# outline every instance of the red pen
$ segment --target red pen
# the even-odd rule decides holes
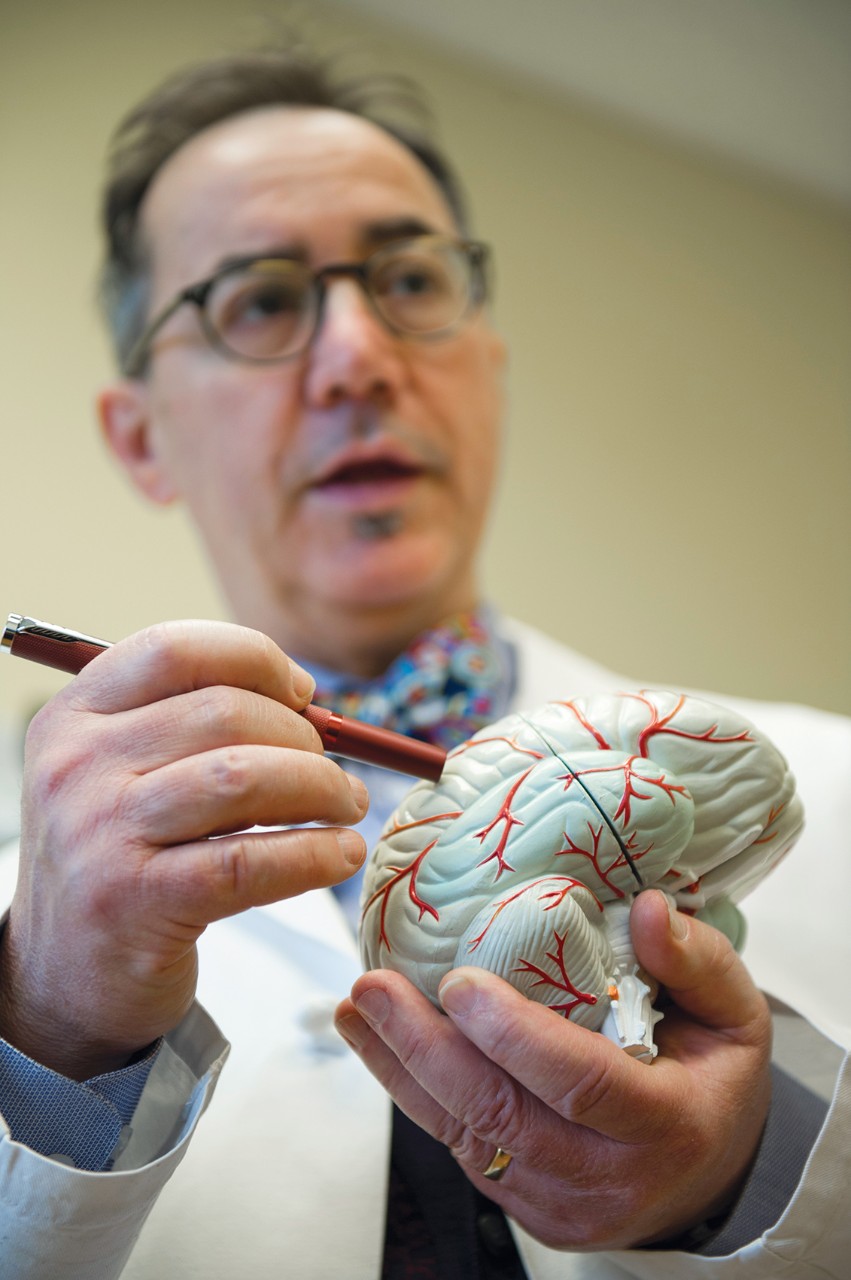
[[[381,766],[402,773],[435,782],[440,779],[447,753],[438,747],[377,726],[370,725],[310,703],[301,713],[316,730],[327,750],[344,757]],[[77,673],[112,644],[103,640],[14,613],[9,615],[0,642],[2,649],[13,655],[72,674]]]

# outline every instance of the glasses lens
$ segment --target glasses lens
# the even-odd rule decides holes
[[[309,340],[316,317],[316,299],[310,272],[299,263],[282,260],[261,260],[221,276],[208,297],[206,311],[207,322],[221,343],[234,353],[250,360],[273,360],[296,351]]]
[[[471,304],[471,265],[463,248],[450,242],[426,239],[377,253],[369,261],[369,290],[375,306],[389,324],[400,331],[412,334],[436,334],[450,329],[465,316]]]

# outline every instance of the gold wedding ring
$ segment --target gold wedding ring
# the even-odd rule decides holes
[[[498,1147],[494,1156],[487,1168],[482,1175],[492,1181],[497,1181],[502,1177],[512,1160],[512,1155],[500,1147]]]

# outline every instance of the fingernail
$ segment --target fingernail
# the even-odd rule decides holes
[[[366,1040],[367,1032],[362,1018],[355,1014],[349,1014],[344,1017],[335,1020],[335,1028],[340,1035],[354,1050],[359,1050]]]
[[[311,674],[292,660],[288,659],[290,666],[294,692],[298,697],[306,702],[310,701],[315,690],[316,684]]]
[[[356,832],[346,828],[341,828],[337,834],[339,847],[346,862],[355,867],[361,867],[366,855],[366,845],[363,837]]]
[[[369,807],[369,794],[367,788],[361,779],[354,775],[346,773],[346,776],[348,780],[352,796],[361,814],[365,814]]]
[[[465,975],[449,976],[441,985],[438,992],[441,1003],[445,1010],[459,1016],[467,1016],[474,1011],[479,1002],[480,992],[477,984]]]
[[[390,1002],[385,992],[378,989],[370,989],[358,997],[354,1002],[358,1011],[369,1025],[375,1028],[380,1028],[390,1012]]]
[[[689,929],[687,917],[678,912],[675,902],[669,895],[665,894],[665,900],[668,908],[671,932],[673,937],[679,941],[684,941],[688,935]]]

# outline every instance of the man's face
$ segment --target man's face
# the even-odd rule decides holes
[[[308,351],[276,366],[251,366],[227,359],[207,345],[192,305],[183,306],[156,337],[146,379],[132,388],[144,427],[144,467],[134,478],[157,499],[184,498],[207,545],[238,620],[257,626],[297,653],[339,663],[340,631],[350,626],[354,646],[391,631],[412,631],[474,601],[473,563],[493,485],[501,410],[502,345],[483,314],[450,338],[426,343],[392,335],[375,316],[356,280],[331,279],[322,323]],[[142,223],[152,259],[152,316],[182,288],[211,274],[227,259],[266,251],[296,255],[316,270],[330,263],[358,261],[382,244],[421,231],[457,233],[443,196],[424,167],[393,138],[364,121],[330,110],[274,108],[238,116],[198,135],[165,164],[147,196]],[[108,436],[113,437],[108,390],[101,401]]]

